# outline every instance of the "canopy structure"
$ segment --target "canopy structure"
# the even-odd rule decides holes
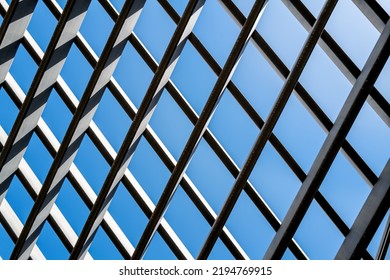
[[[390,61],[390,5],[389,1],[353,0],[300,1],[296,0],[208,0],[146,0],[110,1],[0,0],[0,259],[326,259],[389,259],[390,211]]]

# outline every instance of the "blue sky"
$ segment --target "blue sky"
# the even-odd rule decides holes
[[[297,161],[305,172],[309,170],[325,138],[326,134],[294,94],[290,99],[273,132]],[[267,144],[249,179],[281,221],[302,184],[271,145]],[[247,47],[232,79],[264,120],[267,116],[282,86],[283,82],[251,42]],[[208,127],[239,167],[243,165],[259,131],[227,89]],[[318,45],[299,80],[333,122],[336,118],[352,86]],[[326,29],[361,69],[380,34],[351,1],[340,0],[327,25]],[[370,188],[340,151],[320,189],[322,193],[350,227],[370,192]],[[257,28],[260,33],[290,69],[308,35],[306,31],[281,1],[270,0]],[[347,138],[378,177],[389,157],[390,130],[366,102]],[[202,140],[187,170],[187,174],[217,214],[220,210],[234,179],[206,142]],[[243,192],[226,225],[250,258],[257,259],[262,258],[275,232]],[[187,43],[172,76],[172,81],[199,115],[213,87],[217,77],[191,44]],[[207,1],[193,31],[222,67],[240,30],[218,1]],[[333,259],[344,237],[317,204],[313,202],[294,238],[311,259]],[[168,222],[194,257],[198,254],[210,227],[183,190],[179,187],[165,215]],[[194,126],[166,90],[160,100],[150,125],[177,161]],[[156,60],[160,61],[176,26],[156,0],[147,2],[134,31]],[[128,168],[151,199],[156,204],[170,175],[169,171],[143,137]],[[139,106],[153,76],[152,72],[132,46],[128,44],[114,73],[114,77],[135,106]],[[117,152],[131,123],[130,118],[107,89],[93,119]],[[135,247],[148,219],[121,183],[109,211]],[[86,135],[74,162],[97,194],[110,167]],[[97,1],[92,1],[80,32],[99,56],[114,24]],[[74,44],[60,74],[79,100],[93,70]],[[78,235],[89,211],[67,179],[56,203]],[[42,117],[60,142],[73,116],[54,89]],[[40,0],[28,29],[44,52],[56,25],[56,20]],[[35,134],[24,157],[40,181],[44,180],[53,159]],[[26,94],[38,67],[21,45],[10,72]],[[22,222],[26,220],[33,201],[15,176],[6,198]],[[66,259],[69,255],[47,222],[37,244],[48,259]],[[121,259],[120,255],[101,227],[89,251],[95,259]],[[9,134],[18,111],[5,90],[0,88],[0,125]],[[157,232],[145,256],[146,259],[171,259],[175,257]],[[390,62],[388,61],[375,86],[390,101]],[[0,256],[7,258],[12,250],[13,242],[0,224]],[[232,259],[231,254],[219,240],[210,255],[210,259]],[[384,226],[384,221],[367,250],[375,256]],[[303,1],[316,17],[324,1]],[[247,16],[254,0],[236,0],[236,4]],[[188,1],[170,1],[180,15]],[[390,1],[378,1],[390,14]],[[112,1],[119,11],[124,1]],[[293,259],[291,252],[287,251],[283,258]],[[62,8],[66,1],[58,1]]]

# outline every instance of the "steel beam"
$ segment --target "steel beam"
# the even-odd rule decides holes
[[[318,190],[340,148],[374,84],[385,64],[388,58],[390,50],[390,21],[389,21],[369,57],[361,73],[353,87],[336,120],[334,125],[326,139],[311,168],[306,179],[303,183],[287,214],[282,223],[264,257],[266,259],[271,259],[280,258],[284,253],[288,243],[294,235],[310,205],[315,194]]]
[[[204,0],[191,0],[187,5],[182,19],[178,25],[152,81],[148,89],[122,145],[105,181],[97,200],[85,225],[77,243],[70,257],[72,259],[77,259],[82,258],[87,251],[106,211],[114,195],[118,185],[121,180],[142,135],[145,130],[160,97],[169,79],[180,56],[189,35],[192,31],[203,7]]]
[[[64,13],[56,28],[42,61],[34,78],[24,103],[17,117],[6,143],[0,156],[0,203],[5,196],[9,186],[27,147],[39,119],[44,109],[54,84],[64,64],[74,38],[80,27],[89,5],[90,0],[83,0],[81,1],[69,1],[66,6]]]
[[[353,224],[350,232],[344,240],[337,253],[335,259],[361,259],[362,253],[366,249],[384,218],[389,211],[390,205],[390,161],[389,159],[377,182],[367,198],[354,223]]]
[[[386,23],[389,19],[389,15],[387,13],[376,0],[353,0],[354,3],[361,11],[370,21],[381,34],[381,31],[382,33]]]
[[[225,224],[239,197],[250,175],[278,120],[289,98],[292,93],[305,66],[334,8],[337,3],[337,0],[330,0],[325,3],[319,17],[305,42],[299,55],[272,109],[243,167],[233,186],[229,195],[220,213],[207,238],[199,254],[198,259],[207,259],[215,243],[219,236],[221,229]]]
[[[9,70],[24,33],[26,30],[32,16],[34,10],[38,0],[13,0],[9,7],[5,0],[1,0],[1,6],[3,6],[7,9],[7,13],[4,17],[2,24],[0,28],[0,86],[2,85]]]
[[[358,67],[347,54],[325,29],[320,39],[319,44],[324,51],[333,62],[340,70],[352,85],[356,82],[357,77],[360,75],[361,71]],[[384,123],[390,126],[390,105],[380,92],[374,87],[369,96],[367,102],[380,117]],[[293,1],[283,0],[283,2],[290,11],[293,14],[306,30],[310,30],[315,21],[315,18],[303,3],[299,1]],[[367,3],[363,1],[358,1],[356,2]],[[383,23],[383,28],[387,20]],[[373,1],[378,5],[375,1]]]
[[[51,207],[54,203],[65,178],[81,144],[84,135],[97,108],[104,91],[113,73],[125,46],[129,35],[130,35],[138,19],[143,7],[145,0],[134,0],[125,2],[120,16],[111,33],[102,54],[89,82],[69,127],[43,185],[42,189],[26,222],[26,224],[11,256],[12,259],[24,259],[31,249],[31,247],[36,241],[47,217]]]
[[[387,252],[389,247],[390,239],[390,215],[388,215],[387,221],[383,234],[381,241],[379,245],[378,251],[376,257],[377,260],[384,260],[386,257]]]
[[[212,91],[183,151],[174,170],[171,175],[152,216],[148,223],[134,252],[133,259],[141,259],[155,232],[160,222],[177,187],[184,175],[186,169],[196,148],[199,143],[216,108],[236,68],[244,50],[261,16],[264,6],[267,1],[256,1],[251,11],[247,21],[240,33],[223,69]]]

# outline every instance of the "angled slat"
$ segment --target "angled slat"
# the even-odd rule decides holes
[[[66,6],[64,13],[55,30],[45,54],[32,83],[26,98],[14,124],[6,143],[0,156],[0,203],[5,196],[14,174],[26,150],[35,128],[47,102],[54,84],[64,64],[74,38],[80,27],[89,5],[90,0],[81,0],[79,1],[69,1]]]
[[[377,229],[388,212],[390,207],[390,159],[389,159],[373,189],[371,191],[353,224],[350,232],[344,240],[340,247],[335,259],[361,259],[362,253],[367,247],[375,234]]]
[[[220,233],[236,203],[250,175],[278,120],[293,91],[304,68],[333,10],[337,3],[337,0],[330,0],[325,3],[319,17],[305,42],[297,59],[273,106],[265,123],[254,145],[249,154],[239,175],[235,181],[227,199],[201,250],[198,257],[200,259],[207,259]]]
[[[190,0],[186,8],[184,14],[174,33],[160,64],[140,106],[136,115],[105,181],[97,200],[85,225],[79,239],[71,256],[71,259],[78,259],[82,257],[89,247],[105,213],[113,197],[117,187],[125,172],[138,143],[147,126],[159,99],[171,75],[183,49],[189,35],[193,29],[204,4],[204,0]]]
[[[26,222],[21,235],[16,244],[11,257],[13,259],[25,259],[36,241],[53,204],[61,188],[61,186],[71,166],[84,135],[97,108],[106,87],[113,73],[126,44],[127,38],[131,33],[141,13],[145,0],[133,0],[125,3],[120,16],[113,29],[104,48],[103,52],[89,82],[78,107],[65,135],[57,154],[46,178],[41,191]],[[66,12],[66,7],[60,20]]]
[[[22,38],[26,30],[32,16],[34,10],[38,0],[13,0],[8,8],[6,0],[0,0],[1,8],[7,11],[1,26],[0,31],[0,86],[4,81],[7,73],[8,73],[15,55],[20,44]]]
[[[202,137],[223,93],[233,74],[236,68],[244,50],[261,16],[264,6],[267,1],[256,1],[251,11],[247,21],[240,33],[236,41],[224,67],[213,89],[199,118],[181,155],[156,206],[156,209],[153,214],[148,223],[135,250],[133,259],[140,259],[144,255],[145,251],[153,236],[160,222],[176,189],[182,178],[194,152]]]
[[[272,242],[265,255],[266,259],[280,258],[283,254],[287,245],[295,233],[310,205],[315,194],[318,190],[336,156],[352,125],[355,120],[375,82],[383,68],[388,58],[390,50],[390,21],[389,21],[370,55],[361,73],[353,87],[338,116],[333,127],[328,135],[311,168],[297,195],[294,200]]]

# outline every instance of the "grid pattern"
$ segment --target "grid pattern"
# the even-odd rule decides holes
[[[390,167],[388,143],[378,148],[384,159],[382,166],[373,168],[348,136],[365,108],[373,111],[377,121],[387,132],[390,122],[389,87],[379,85],[380,81],[388,79],[387,62],[390,52],[390,20],[384,6],[375,1],[326,0],[317,15],[306,1],[246,1],[247,8],[242,1],[222,0],[214,3],[238,28],[224,58],[211,43],[226,35],[223,30],[210,41],[196,28],[202,20],[211,28],[218,23],[206,15],[210,2],[205,0],[167,1],[128,0],[122,3],[106,1],[70,0],[61,4],[48,0],[39,1],[29,0],[8,2],[1,0],[0,59],[0,78],[1,92],[17,110],[4,113],[10,120],[0,123],[0,219],[2,227],[13,243],[10,259],[32,259],[59,258],[53,245],[49,249],[41,250],[49,238],[45,232],[48,224],[67,252],[69,259],[96,259],[91,248],[101,241],[103,231],[120,259],[162,258],[161,248],[152,245],[157,236],[175,259],[222,258],[212,253],[222,247],[235,259],[262,258],[248,252],[241,239],[230,218],[237,215],[253,224],[262,218],[269,229],[271,238],[264,242],[263,259],[310,258],[297,233],[303,227],[313,205],[319,208],[342,238],[337,241],[335,259],[385,259],[389,245]],[[360,15],[378,34],[364,61],[358,65],[326,28],[338,6],[347,2],[359,11]],[[348,91],[337,112],[332,116],[303,80],[313,55],[319,48],[335,68],[349,83]],[[301,110],[322,129],[323,136],[311,162],[302,164],[302,156],[291,150],[279,126],[293,99],[302,105]],[[355,210],[356,214],[350,223],[325,193],[325,183],[337,166],[340,153],[366,187],[364,197]],[[267,42],[266,23],[261,20],[275,2],[282,5],[300,26],[304,35],[291,64],[277,54],[281,46],[272,46]],[[278,205],[272,206],[262,194],[262,181],[255,179],[259,165],[268,165],[270,148],[275,152],[298,185],[283,214]],[[252,101],[238,76],[249,52],[264,60],[281,83],[277,88],[271,106]],[[244,151],[232,148],[227,136],[220,133],[221,126],[228,130],[231,119],[225,115],[221,123],[215,124],[227,98],[239,106],[236,121],[251,123],[252,147]],[[193,215],[185,208],[190,208],[208,224],[208,229],[191,223],[202,244],[189,250],[188,238],[173,225],[178,216],[190,221]],[[228,174],[232,180],[225,180],[224,191],[207,197],[201,185],[219,172]],[[191,165],[205,146],[221,168],[192,172]],[[69,189],[73,191],[75,207],[86,208],[87,215],[63,214],[60,200]],[[38,10],[45,10],[53,19],[54,24],[46,23],[47,30],[31,35],[29,29]],[[199,93],[205,89],[201,72],[182,65],[196,56],[213,76],[207,93]],[[147,18],[149,5],[157,6],[173,27],[169,34],[159,35],[159,19]],[[168,126],[177,123],[178,129],[187,129],[189,134],[172,136],[185,140],[171,144],[156,118]],[[118,220],[138,215],[147,219],[133,231],[139,232],[136,238],[131,236]],[[25,192],[32,198],[30,204],[14,206],[8,202],[9,193],[19,185],[18,196]],[[143,177],[157,177],[159,184],[148,188],[148,178],[139,180],[136,175],[140,156],[145,162]],[[120,64],[130,56],[136,57],[143,66],[130,73],[130,63]],[[136,30],[143,20],[154,24],[151,37],[141,33],[148,28]],[[137,210],[118,217],[114,206],[125,209],[127,204],[133,204]],[[246,205],[254,208],[254,216],[237,211],[244,196]],[[23,74],[13,76],[13,65],[23,61]],[[193,91],[181,86],[189,77],[194,80]],[[84,24],[92,19],[100,31],[84,28]],[[170,116],[169,108],[180,111],[182,121]],[[108,31],[101,45],[93,39],[103,32]],[[123,114],[126,124],[116,123],[115,114]],[[374,237],[379,235],[379,241],[373,250],[368,247]],[[109,18],[111,26],[98,26],[103,17]],[[154,169],[153,156],[166,172]],[[183,203],[181,209],[168,211],[179,200]],[[274,195],[284,197],[274,180]],[[48,43],[42,48],[36,41],[46,37]],[[103,250],[99,258],[116,258]],[[291,135],[305,134],[292,126]],[[85,74],[71,77],[68,70]],[[100,13],[88,16],[98,5]],[[120,140],[112,135],[116,125]],[[256,84],[248,72],[248,84]],[[75,87],[75,81],[83,79],[85,83]],[[207,166],[211,160],[205,157],[202,164]],[[149,188],[159,188],[158,194],[152,193]],[[301,122],[292,115],[290,123]],[[184,128],[180,128],[181,121],[190,123]],[[217,195],[223,202],[210,201]],[[206,96],[202,102],[196,101],[202,94]],[[138,96],[132,95],[131,91],[143,92]],[[100,161],[105,167],[97,172]],[[158,40],[158,47],[148,42]],[[27,210],[22,220],[18,214]],[[45,111],[55,110],[53,117]],[[161,110],[169,116],[161,118]],[[167,107],[168,99],[174,107]],[[107,110],[107,102],[114,104]],[[273,18],[284,16],[276,13]],[[350,198],[343,198],[346,205]]]

